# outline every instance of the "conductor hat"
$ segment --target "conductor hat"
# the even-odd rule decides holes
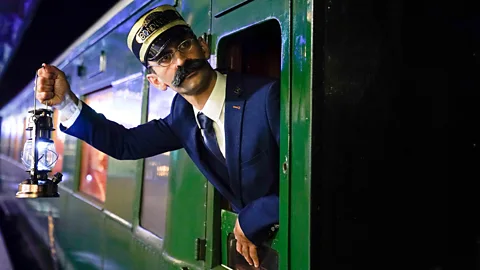
[[[154,60],[167,45],[172,41],[184,37],[188,34],[193,34],[189,26],[175,8],[170,5],[162,5],[148,11],[135,22],[128,35],[127,42],[128,47],[133,54],[137,57],[144,66],[148,65],[148,60]]]

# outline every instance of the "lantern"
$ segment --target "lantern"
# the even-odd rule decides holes
[[[55,150],[54,142],[51,138],[51,133],[54,129],[52,116],[54,111],[48,109],[48,105],[45,109],[36,109],[36,103],[34,100],[34,109],[28,112],[30,113],[27,130],[30,135],[25,144],[22,153],[22,161],[28,172],[29,172],[30,178],[20,183],[16,195],[17,198],[57,197],[58,197],[58,184],[62,179],[62,173],[56,173],[50,180],[48,175],[58,159],[58,155]]]

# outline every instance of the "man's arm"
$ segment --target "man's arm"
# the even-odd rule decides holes
[[[257,246],[268,239],[269,233],[273,225],[279,223],[279,199],[277,194],[273,194],[259,198],[247,205],[239,214],[239,223],[246,237]],[[269,126],[272,136],[276,142],[278,147],[280,143],[280,86],[278,80],[277,82],[272,83],[267,93],[265,100],[265,108]],[[276,162],[280,162],[279,156],[272,156]]]
[[[258,246],[268,239],[269,235],[272,230],[273,225],[278,224],[279,220],[279,197],[276,195],[270,195],[268,196],[262,197],[252,202],[240,211],[238,218],[240,226],[246,237],[254,244]]]
[[[270,129],[272,135],[275,139],[279,148],[280,146],[280,85],[279,81],[275,81],[271,86],[267,94],[265,108],[268,121]]]
[[[148,157],[168,151],[179,149],[183,146],[170,128],[171,124],[171,116],[163,119],[148,122],[134,128],[128,129],[121,125],[107,119],[101,114],[96,113],[92,108],[80,101],[71,90],[63,72],[55,67],[45,64],[38,70],[37,91],[37,99],[41,102],[54,107],[60,110],[61,124],[60,128],[63,132],[76,137],[86,142],[101,151],[117,159],[135,159]]]
[[[73,124],[68,128],[60,126],[61,130],[66,133],[82,140],[99,150],[117,159],[126,160],[144,158],[181,148],[183,146],[170,128],[171,122],[171,116],[169,115],[164,119],[154,120],[133,128],[128,129],[117,123],[109,120],[102,114],[98,114],[90,107],[83,102],[81,112]]]
[[[249,264],[258,267],[259,263],[259,259],[257,253],[257,247],[267,240],[272,232],[276,230],[279,219],[279,201],[278,194],[271,194],[266,196],[261,197],[250,203],[240,211],[234,230],[235,237],[237,240],[236,250],[243,255]],[[278,81],[270,85],[265,97],[265,112],[267,117],[268,125],[272,137],[278,148],[280,144],[280,127],[279,123],[280,113],[280,90]],[[275,162],[281,162],[277,154],[270,158],[276,159]],[[260,169],[267,169],[265,168],[257,168]],[[273,180],[278,182],[278,179]]]

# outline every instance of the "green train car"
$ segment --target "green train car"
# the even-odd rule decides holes
[[[418,1],[413,5],[403,1],[233,0],[120,1],[53,63],[65,72],[74,92],[97,111],[129,128],[168,114],[173,91],[159,91],[148,84],[145,70],[127,48],[126,41],[129,28],[145,11],[161,4],[174,4],[196,33],[207,40],[212,52],[210,64],[220,70],[232,70],[278,78],[281,82],[280,211],[280,225],[273,238],[261,251],[262,269],[300,270],[317,269],[420,269],[424,270],[477,269],[480,265],[478,202],[478,142],[479,89],[480,24],[466,15],[471,8],[466,3],[455,5]],[[233,244],[232,232],[236,215],[197,169],[184,150],[180,150],[137,161],[118,161],[61,132],[55,131],[54,140],[60,157],[53,171],[64,173],[59,198],[0,200],[0,210],[21,216],[21,233],[30,245],[21,249],[25,258],[38,256],[32,250],[38,248],[51,262],[39,265],[40,269],[114,269],[254,269],[242,264]],[[33,106],[33,73],[32,80],[21,93],[0,110],[1,123],[0,172],[3,198],[13,197],[20,182],[27,176],[20,160],[20,153],[26,139],[25,124],[28,110]]]
[[[246,1],[174,0],[168,1],[123,1],[116,5],[94,26],[53,63],[64,71],[74,91],[97,111],[127,127],[132,127],[155,118],[164,117],[169,113],[174,91],[161,92],[150,86],[145,77],[145,70],[129,51],[126,45],[128,30],[138,17],[148,9],[163,4],[175,5],[197,34],[206,38],[212,50],[211,65],[219,69],[228,69],[266,75],[281,79],[283,104],[296,103],[295,108],[283,107],[282,112],[282,135],[281,158],[278,162],[283,164],[281,217],[282,229],[262,252],[265,269],[309,269],[309,216],[291,218],[292,212],[310,210],[309,181],[309,162],[304,159],[298,164],[292,163],[293,157],[308,155],[309,147],[304,141],[304,136],[310,137],[311,129],[308,117],[304,117],[296,124],[291,118],[291,109],[303,115],[308,115],[311,63],[311,35],[313,7],[309,4],[299,2],[292,6],[290,1]],[[234,268],[236,258],[232,235],[236,215],[197,169],[183,149],[138,161],[119,161],[70,136],[55,131],[54,140],[60,157],[53,172],[62,171],[64,179],[60,186],[60,198],[25,200],[22,208],[49,248],[54,248],[55,260],[66,269],[225,269]],[[2,178],[17,182],[26,176],[19,156],[26,138],[24,133],[26,112],[33,106],[32,81],[23,92],[2,109]],[[291,151],[293,129],[302,134],[299,140],[303,145],[294,155]],[[296,51],[304,56],[295,64],[291,58],[294,41],[300,42]],[[292,96],[291,83],[304,85],[304,90]],[[293,257],[283,256],[290,249],[304,249]],[[291,178],[304,179],[292,185]]]

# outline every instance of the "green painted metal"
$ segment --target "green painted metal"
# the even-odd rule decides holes
[[[227,265],[228,259],[228,250],[227,245],[228,237],[234,230],[236,221],[238,217],[238,215],[232,212],[226,210],[222,210],[221,213],[221,228],[222,250],[222,264]]]
[[[136,269],[166,269],[168,266],[167,262],[163,259],[162,255],[163,245],[163,241],[155,236],[146,231],[139,227],[137,227],[134,231],[130,248],[130,257],[135,268]],[[148,237],[150,237],[152,241],[148,241]],[[140,230],[143,233],[139,233]],[[146,234],[150,234],[147,236]]]
[[[249,1],[241,0],[212,0],[212,16],[221,16],[222,14],[227,12],[235,8],[241,4]]]
[[[280,203],[279,210],[279,231],[277,232],[279,259],[279,269],[283,270],[292,269],[290,263],[291,250],[289,240],[291,214],[290,203],[290,185],[292,180],[290,172],[291,164],[291,158],[290,154],[291,144],[291,126],[290,122],[291,112],[291,95],[292,91],[291,70],[292,61],[291,56],[292,45],[291,8],[291,1],[285,1],[283,19],[281,26],[282,32],[282,46],[281,73],[280,84],[281,88],[280,99],[280,149],[279,153],[280,159],[280,177],[279,181],[280,185],[279,196]],[[297,251],[302,253],[302,250]]]
[[[100,207],[89,203],[90,198],[85,198],[81,195],[77,195],[69,202],[68,212],[62,213],[61,218],[65,218],[69,220],[69,226],[61,232],[63,238],[68,240],[69,246],[66,252],[67,259],[73,264],[76,269],[103,269],[104,238],[105,230],[103,230],[104,220],[104,216]]]
[[[292,80],[291,103],[291,140],[290,171],[291,175],[290,196],[290,217],[289,236],[290,250],[295,252],[290,252],[290,265],[291,269],[311,269],[310,260],[310,222],[311,204],[310,200],[311,192],[310,188],[311,148],[312,133],[311,128],[311,119],[312,49],[313,1],[292,1],[294,17],[292,19],[293,27],[292,36],[292,72],[291,76]]]
[[[104,219],[104,236],[105,240],[103,243],[103,269],[108,270],[120,270],[135,269],[134,260],[132,260],[130,247],[132,242],[131,233],[131,227],[125,225],[108,215],[106,215]]]
[[[211,269],[221,264],[222,259],[221,256],[222,255],[221,250],[222,245],[221,244],[221,223],[220,200],[220,196],[213,186],[209,182],[208,184],[207,208],[206,229],[206,236],[207,242],[206,249],[206,261],[205,265],[207,269]]]
[[[204,268],[204,261],[199,261],[195,260],[195,255],[196,247],[195,242],[197,238],[201,239],[205,239],[206,203],[207,181],[188,156],[184,149],[171,152],[171,168],[182,168],[179,170],[172,170],[170,175],[169,196],[169,200],[167,208],[167,214],[166,235],[164,245],[164,254],[165,259],[180,266],[189,266],[195,269],[200,269]]]
[[[145,159],[139,159],[137,162],[137,168],[139,168],[137,171],[135,188],[134,199],[132,205],[132,213],[133,217],[132,222],[133,227],[139,226],[140,222],[140,217],[142,194],[142,186],[144,174],[144,169]],[[142,96],[141,123],[146,123],[148,116],[148,111],[149,89],[149,83],[146,77],[147,73],[143,69],[143,77]]]

